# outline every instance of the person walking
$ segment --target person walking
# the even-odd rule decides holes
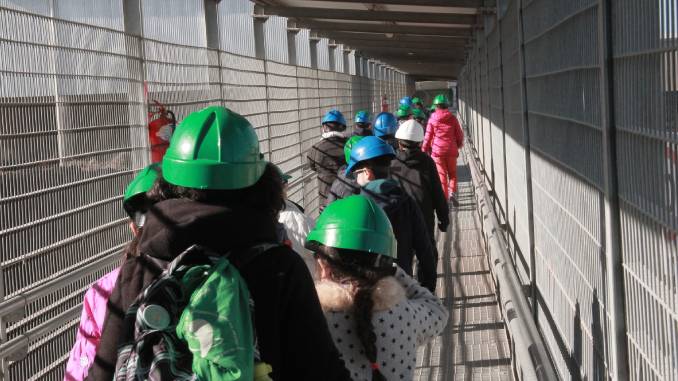
[[[330,188],[337,176],[338,169],[343,165],[344,161],[343,149],[347,139],[344,134],[346,129],[346,121],[341,113],[337,110],[331,110],[322,118],[322,135],[320,141],[311,147],[307,156],[307,162],[310,169],[318,174],[318,182],[319,208],[321,212],[327,204]]]
[[[95,357],[99,344],[107,310],[107,305],[110,295],[116,284],[119,273],[121,267],[117,267],[100,278],[85,292],[80,322],[76,335],[75,342],[68,359],[64,376],[64,381],[81,381],[86,377]],[[139,236],[145,222],[147,211],[154,202],[147,194],[157,179],[160,167],[157,163],[146,167],[138,173],[125,189],[122,206],[129,216],[129,225],[133,238],[125,250],[121,261],[125,260],[136,252]]]
[[[435,224],[434,211],[438,219],[438,227],[441,232],[446,232],[449,224],[449,211],[448,204],[442,189],[435,164],[431,157],[421,151],[421,142],[424,136],[423,127],[413,119],[402,124],[395,135],[399,146],[395,159],[391,163],[391,177],[398,181],[407,194],[416,202],[420,209],[435,253],[434,258],[437,269],[438,255],[434,228]]]
[[[351,380],[333,342],[320,306],[312,278],[303,260],[289,247],[277,243],[276,229],[278,216],[284,205],[283,185],[273,166],[264,161],[255,130],[245,118],[223,107],[211,106],[188,115],[176,130],[162,164],[162,175],[148,194],[162,196],[147,216],[139,241],[137,254],[123,263],[117,284],[111,295],[100,344],[87,380],[109,380],[127,369],[119,361],[130,346],[129,337],[139,326],[130,327],[127,323],[134,322],[130,307],[146,294],[147,287],[159,278],[166,280],[167,266],[190,251],[193,259],[211,262],[225,256],[233,262],[239,277],[221,278],[224,286],[234,281],[247,287],[245,305],[254,306],[255,312],[239,322],[245,323],[251,319],[255,341],[243,340],[236,351],[243,349],[255,354],[255,363],[270,367],[273,380]],[[181,333],[194,340],[191,348],[186,342],[157,357],[149,352],[154,364],[172,362],[188,345],[192,352],[193,372],[215,372],[214,377],[222,377],[225,371],[223,361],[231,354],[221,351],[217,357],[210,354],[212,345],[225,345],[223,340],[214,341],[204,336],[207,332],[224,334],[215,339],[237,333],[225,325],[227,321],[211,318],[221,314],[221,310],[207,310],[208,321],[193,320],[182,326],[175,321],[176,317],[158,307],[152,310],[139,308],[135,315],[146,325],[166,327],[172,322],[165,334],[170,337]],[[219,308],[229,301],[223,298],[205,299],[196,291],[189,300],[203,301],[210,308]],[[177,301],[160,300],[171,310]],[[175,368],[165,366],[165,370],[174,372]],[[214,292],[201,286],[200,291]],[[191,273],[200,277],[203,271]],[[256,247],[264,248],[255,255]]]
[[[433,292],[436,286],[435,252],[431,244],[432,240],[426,228],[422,213],[415,201],[405,192],[398,182],[390,178],[391,160],[395,159],[395,153],[390,145],[382,140],[375,137],[365,137],[353,146],[349,163],[346,172],[355,174],[357,183],[362,187],[361,194],[370,198],[385,211],[392,225],[397,242],[397,263],[408,275],[413,276],[413,263],[415,256],[418,261],[419,271],[419,282]]]
[[[427,289],[421,286],[400,268],[394,266],[396,253],[394,234],[387,216],[372,200],[364,196],[356,195],[330,204],[320,216],[315,228],[308,236],[307,247],[316,253],[320,279],[316,287],[332,336],[353,379],[359,381],[413,380],[418,347],[440,335],[447,323],[449,314],[438,298]]]
[[[422,147],[422,150],[430,155],[436,163],[438,173],[445,195],[455,206],[459,205],[457,194],[457,159],[459,154],[459,150],[463,145],[463,141],[464,137],[462,129],[456,117],[448,110],[449,102],[447,98],[444,94],[439,94],[434,99],[433,103],[436,109],[429,119]]]

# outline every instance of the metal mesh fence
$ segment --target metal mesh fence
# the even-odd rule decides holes
[[[562,378],[585,379],[625,378],[627,370],[630,379],[678,379],[678,293],[676,289],[678,270],[678,215],[677,196],[678,108],[678,15],[675,1],[664,0],[651,2],[579,0],[575,1],[508,0],[489,31],[478,32],[460,80],[462,108],[460,112],[495,194],[497,212],[507,223],[506,233],[516,268],[524,283],[532,285],[534,313]],[[623,272],[623,281],[615,281],[612,271]],[[617,258],[621,263],[619,270],[609,266]],[[612,304],[621,305],[621,314],[612,310]],[[609,68],[605,58],[608,48],[611,53]],[[606,141],[606,131],[612,131],[610,141]],[[485,122],[489,118],[489,140]],[[610,90],[609,100],[603,95]]]
[[[174,111],[179,121],[191,112],[209,105],[224,105],[245,116],[255,127],[265,155],[292,176],[289,197],[305,206],[310,215],[317,215],[317,182],[305,165],[305,152],[319,139],[321,114],[332,108],[339,108],[349,119],[358,108],[376,110],[386,86],[371,78],[284,64],[206,47],[203,1],[179,2],[173,11],[150,3],[143,23],[148,38],[136,37],[121,31],[31,13],[13,8],[15,3],[0,3],[0,103],[0,309],[0,358],[6,380],[62,380],[63,365],[73,344],[81,307],[82,295],[91,283],[118,265],[120,249],[131,239],[122,205],[122,192],[137,171],[149,163],[147,113],[156,100]],[[403,96],[405,76],[393,77],[403,83],[392,84],[389,97]],[[192,30],[184,33],[167,19],[185,20]],[[40,13],[51,14],[48,7]]]
[[[666,379],[678,379],[678,293],[677,286],[678,264],[678,205],[677,201],[678,135],[678,26],[677,7],[675,1],[637,2],[624,0],[613,3],[613,67],[615,79],[614,100],[617,146],[622,247],[624,258],[624,273],[630,370],[632,378],[653,380]],[[630,22],[635,28],[625,27]]]

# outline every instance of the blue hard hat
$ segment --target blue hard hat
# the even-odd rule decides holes
[[[400,99],[400,105],[410,107],[412,106],[412,101],[411,97],[407,96],[404,97]]]
[[[398,122],[395,116],[388,112],[382,112],[377,115],[374,122],[373,127],[374,135],[378,137],[389,135],[394,135],[396,131],[398,126]]]
[[[344,117],[340,111],[335,109],[328,111],[322,119],[322,124],[331,123],[333,122],[336,123],[346,126],[346,121]]]
[[[358,111],[355,116],[355,123],[359,123],[370,124],[370,116],[368,112],[366,111]]]
[[[374,136],[366,136],[352,146],[348,165],[346,171],[346,175],[348,175],[358,163],[383,156],[390,156],[395,157],[395,152],[389,144]]]

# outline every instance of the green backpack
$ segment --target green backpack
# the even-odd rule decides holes
[[[169,380],[204,380],[235,381],[268,380],[267,374],[271,372],[271,367],[259,361],[254,323],[254,305],[245,282],[238,270],[263,253],[279,245],[266,243],[222,256],[199,246],[193,246],[174,259],[163,273],[142,292],[125,316],[122,344],[119,348],[115,381],[148,380],[152,381]]]

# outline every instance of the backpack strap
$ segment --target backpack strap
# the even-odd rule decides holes
[[[236,249],[228,253],[227,257],[232,264],[239,270],[244,268],[260,256],[265,253],[273,249],[280,247],[284,247],[284,245],[277,243],[267,242],[263,242],[243,250]]]

